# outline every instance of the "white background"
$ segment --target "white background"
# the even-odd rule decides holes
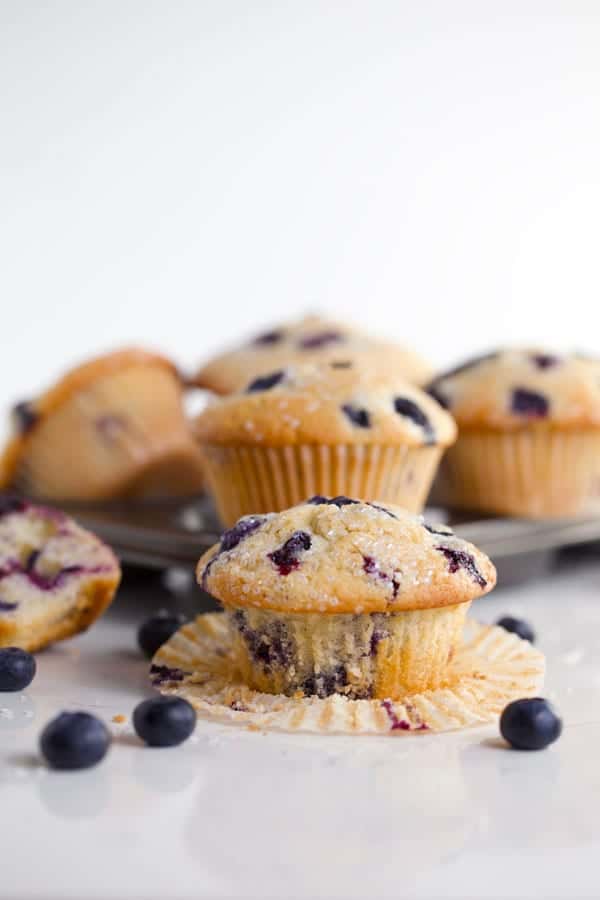
[[[330,311],[415,346],[440,364],[501,342],[528,341],[598,350],[598,224],[600,205],[600,5],[596,2],[432,2],[310,2],[34,2],[0,1],[1,164],[0,205],[1,402],[35,391],[70,363],[96,351],[132,341],[164,349],[189,366],[230,339],[311,308]]]

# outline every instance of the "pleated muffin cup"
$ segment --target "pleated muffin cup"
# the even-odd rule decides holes
[[[222,522],[228,527],[243,515],[283,510],[315,494],[350,495],[399,504],[416,513],[422,509],[444,449],[454,440],[456,431],[453,420],[431,397],[403,380],[349,365],[289,367],[258,378],[245,391],[211,403],[196,420],[193,427],[202,451],[204,466]]]
[[[0,458],[0,487],[12,487],[32,496],[58,500],[102,500],[126,497],[152,497],[194,493],[201,488],[203,481],[201,459],[183,411],[181,381],[174,366],[162,357],[139,350],[122,350],[94,360],[71,371],[49,391],[30,403],[15,406],[15,433]]]
[[[481,357],[438,377],[428,388],[436,399],[453,412],[459,427],[458,440],[444,458],[436,485],[436,500],[449,506],[531,518],[551,518],[597,513],[600,508],[600,362],[582,357],[559,355],[540,350],[504,350]]]
[[[490,591],[495,583],[495,569],[485,555],[443,526],[433,529],[400,507],[362,502],[343,497],[317,497],[281,513],[245,517],[222,536],[221,542],[206,553],[198,563],[198,582],[223,605],[233,639],[233,651],[242,682],[263,693],[325,697],[337,693],[352,699],[400,697],[449,684],[449,664],[461,643],[465,617],[472,600]]]
[[[384,375],[399,376],[412,383],[422,385],[433,376],[432,367],[416,353],[394,343],[373,337],[351,326],[312,315],[299,320],[278,325],[231,349],[206,362],[192,380],[194,384],[220,395],[225,395],[243,390],[250,381],[266,372],[271,372],[290,365],[348,363],[366,368]]]

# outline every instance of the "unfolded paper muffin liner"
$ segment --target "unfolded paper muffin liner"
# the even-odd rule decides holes
[[[84,388],[73,392],[60,406],[43,417],[31,431],[14,472],[13,486],[27,494],[43,498],[63,500],[97,500],[128,496],[157,496],[192,493],[199,490],[203,480],[200,456],[190,434],[181,409],[180,388],[173,374],[161,366],[138,365],[98,377]]]
[[[446,452],[436,483],[436,501],[455,507],[535,518],[574,516],[597,511],[600,507],[600,430],[573,430],[530,427],[512,432],[488,431],[473,431],[461,432],[457,443]]]
[[[243,682],[256,690],[274,694],[297,694],[325,696],[335,691],[355,699],[364,697],[395,698],[407,693],[439,686],[448,680],[448,664],[461,642],[465,618],[470,603],[439,608],[368,614],[295,614],[248,608],[225,607],[233,640],[233,655]]]
[[[207,477],[210,483],[220,517],[227,527],[233,525],[242,515],[280,511],[295,505],[316,494],[331,496],[345,495],[400,505],[413,512],[421,512],[443,450],[439,445],[417,447],[349,444],[321,445],[302,444],[280,447],[212,445],[203,446],[203,458]]]
[[[497,626],[485,626],[467,618],[462,642],[450,664],[452,682],[446,687],[408,694],[398,699],[354,700],[335,694],[322,699],[317,697],[290,697],[254,691],[242,682],[234,660],[231,629],[224,613],[207,613],[181,628],[156,654],[150,672],[152,683],[162,693],[185,697],[195,708],[200,718],[223,723],[243,725],[250,729],[335,734],[395,735],[446,731],[492,722],[510,701],[539,693],[543,682],[545,664],[543,655],[529,643]]]

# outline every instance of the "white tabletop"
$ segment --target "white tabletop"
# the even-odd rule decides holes
[[[495,725],[449,735],[398,735],[392,738],[324,737],[265,734],[200,722],[194,736],[182,747],[163,750],[142,748],[128,723],[111,726],[116,736],[108,757],[94,769],[77,773],[49,772],[37,758],[37,738],[43,724],[61,708],[85,708],[109,721],[117,714],[127,715],[147,691],[146,664],[136,649],[134,620],[143,616],[143,590],[134,610],[127,596],[117,601],[117,608],[87,635],[39,655],[37,677],[25,694],[0,694],[0,898],[107,898],[268,898],[272,897],[395,898],[597,897],[600,889],[597,867],[600,838],[599,810],[600,670],[596,660],[600,646],[600,564],[590,558],[568,563],[547,578],[522,587],[502,590],[475,605],[478,618],[491,622],[504,612],[522,615],[533,623],[548,659],[547,695],[554,699],[565,720],[565,733],[555,746],[539,754],[510,751],[499,740]]]

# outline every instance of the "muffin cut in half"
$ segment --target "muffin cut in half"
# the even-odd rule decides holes
[[[344,494],[396,503],[416,512],[422,509],[442,453],[455,438],[456,428],[452,417],[424,392],[400,378],[376,373],[353,364],[332,364],[290,367],[257,377],[243,392],[216,400],[201,413],[192,426],[202,451],[205,470],[223,523],[228,527],[244,514],[284,510],[314,494]]]
[[[351,698],[397,698],[445,684],[449,662],[461,642],[465,617],[471,601],[493,589],[497,575],[489,558],[443,526],[432,528],[400,507],[358,501],[345,497],[326,498],[318,495],[307,502],[277,514],[244,517],[199,560],[197,575],[202,587],[223,604],[233,635],[235,657],[242,679],[249,687],[268,693],[325,697],[336,692]]]
[[[459,426],[458,440],[443,459],[436,485],[436,500],[450,506],[532,518],[569,516],[597,512],[600,507],[600,361],[575,355],[562,355],[539,349],[508,349],[485,354],[437,377],[426,389],[436,400],[452,412]]]
[[[33,401],[18,404],[14,409],[14,433],[0,458],[0,488],[13,488],[26,495],[53,500],[101,500],[137,496],[163,496],[198,492],[202,485],[201,463],[182,407],[182,384],[174,366],[164,358],[141,350],[116,351],[87,363],[71,371],[51,389]]]
[[[32,505],[6,495],[0,495],[0,646],[18,646],[29,651],[34,651],[84,630],[99,617],[113,599],[121,577],[119,564],[111,550],[92,534],[82,529],[72,520],[57,510]]]
[[[392,342],[374,338],[354,328],[313,315],[299,320],[279,325],[228,351],[207,362],[193,378],[193,384],[222,395],[243,390],[250,381],[262,374],[292,365],[334,363],[359,365],[378,373],[403,378],[412,383],[423,384],[432,376],[432,368],[415,353]]]

